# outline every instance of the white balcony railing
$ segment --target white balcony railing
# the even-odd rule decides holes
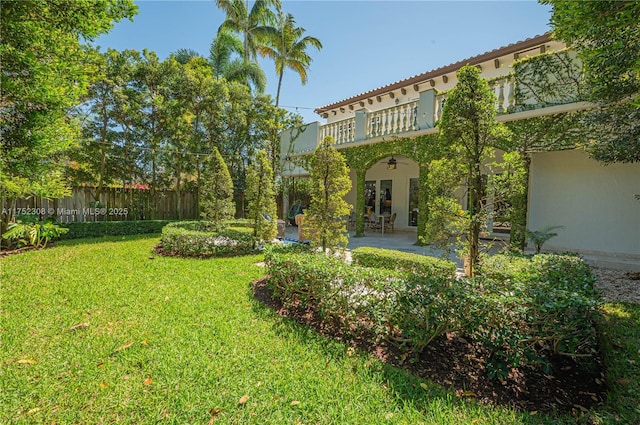
[[[515,79],[511,76],[506,76],[489,81],[489,86],[491,90],[495,95],[496,101],[495,106],[496,110],[499,115],[507,113],[515,107]],[[444,105],[446,101],[447,92],[436,94],[436,101],[434,113],[434,121],[437,122],[441,119]]]
[[[399,134],[417,129],[418,104],[417,100],[407,103],[376,111],[371,112],[367,114],[365,136],[366,139],[389,135]]]
[[[321,129],[321,140],[327,136],[331,136],[334,138],[336,145],[353,142],[355,139],[355,118],[349,118],[347,119],[323,125]]]

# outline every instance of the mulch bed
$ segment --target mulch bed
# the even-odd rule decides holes
[[[531,368],[513,369],[509,377],[502,381],[489,378],[485,372],[484,359],[485,354],[478,345],[452,334],[435,340],[417,356],[411,357],[395,346],[382,342],[374,343],[371,338],[346,334],[338,323],[326,323],[311,308],[287,307],[273,297],[266,283],[266,277],[253,282],[253,294],[256,299],[277,313],[317,330],[322,335],[342,341],[351,346],[372,354],[384,362],[406,370],[419,377],[428,379],[449,389],[460,397],[473,397],[483,403],[508,406],[530,412],[569,412],[580,414],[603,402],[606,396],[606,390],[601,358],[596,358],[596,367],[588,368],[569,357],[558,356],[552,359],[554,375],[546,375],[542,371]]]
[[[19,254],[31,251],[47,248],[53,246],[53,242],[49,242],[46,246],[42,247],[27,246],[20,248],[10,249],[4,250],[6,249],[0,250],[0,258],[6,257],[6,256]]]

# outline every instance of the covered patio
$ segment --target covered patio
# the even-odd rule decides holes
[[[371,231],[366,231],[364,237],[355,237],[355,231],[351,230],[349,233],[349,240],[347,248],[349,251],[362,246],[388,249],[424,255],[434,257],[442,257],[443,250],[430,246],[422,246],[416,245],[417,239],[417,232],[410,230],[397,230],[393,232],[385,232],[383,236],[381,232]],[[298,228],[293,226],[286,226],[285,240],[298,241]],[[463,263],[454,251],[447,257],[457,264],[460,269]],[[496,241],[490,251],[494,253],[501,249],[506,242]]]

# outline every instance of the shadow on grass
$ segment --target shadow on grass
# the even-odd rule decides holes
[[[601,339],[601,345],[606,366],[606,376],[608,391],[608,399],[600,413],[609,421],[612,420],[616,423],[635,424],[640,424],[640,305],[634,304],[614,303],[604,305],[603,314],[597,324],[598,331]]]
[[[285,339],[293,340],[309,349],[317,349],[329,362],[349,364],[354,369],[367,368],[366,376],[377,384],[384,386],[390,394],[398,411],[409,405],[425,414],[441,410],[436,416],[456,415],[458,411],[474,412],[481,414],[495,407],[484,407],[474,399],[457,397],[454,387],[446,388],[427,379],[420,378],[404,368],[397,366],[398,358],[387,358],[395,355],[363,339],[342,334],[333,325],[322,322],[310,312],[287,313],[279,302],[273,299],[266,285],[260,280],[252,284],[249,290],[254,312],[259,318],[273,323],[272,327],[276,335]],[[526,419],[529,415],[522,413],[514,414]]]

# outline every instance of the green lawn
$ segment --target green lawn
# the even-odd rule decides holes
[[[457,398],[452,391],[420,380],[341,343],[325,339],[309,329],[278,316],[252,299],[250,282],[262,275],[261,256],[202,260],[157,257],[151,250],[159,238],[144,236],[58,242],[54,248],[7,257],[0,261],[1,302],[0,423],[94,424],[105,423],[153,423],[208,424],[214,418],[216,423],[261,424],[482,424],[575,423],[576,418],[524,413]],[[609,404],[588,415],[594,423],[633,423],[640,420],[639,404],[640,310],[639,306],[608,305],[606,340],[615,342],[607,351],[607,359],[613,370]]]

